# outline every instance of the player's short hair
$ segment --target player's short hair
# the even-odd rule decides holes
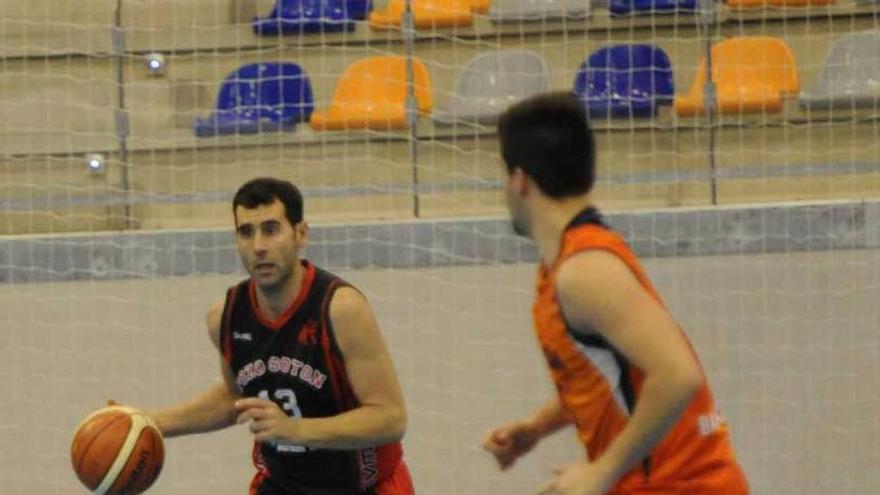
[[[585,194],[592,189],[595,175],[594,160],[594,142],[587,115],[583,105],[574,94],[565,92],[554,92],[534,96],[513,105],[499,117],[498,126],[502,156],[509,174],[517,167],[534,180],[543,193],[551,197],[560,198]]]
[[[235,208],[240,205],[249,210],[258,206],[270,204],[276,200],[280,201],[284,204],[286,217],[292,226],[303,220],[303,196],[297,187],[289,181],[268,177],[261,177],[250,180],[240,187],[234,196],[232,204],[233,212],[236,223]]]

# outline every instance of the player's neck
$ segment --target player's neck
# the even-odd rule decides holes
[[[537,201],[534,211],[539,212],[534,215],[532,226],[532,236],[538,245],[542,262],[548,267],[554,264],[561,248],[562,237],[565,229],[574,217],[580,212],[592,204],[589,195],[584,195],[576,197],[557,200],[546,198],[542,198]]]
[[[290,277],[276,288],[266,289],[256,286],[256,293],[258,305],[261,312],[266,317],[270,319],[276,319],[281,315],[291,306],[298,295],[302,286],[305,275],[305,268],[301,262],[297,261],[294,266]]]

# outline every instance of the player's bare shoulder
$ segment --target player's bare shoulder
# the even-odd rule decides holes
[[[330,301],[328,313],[333,324],[334,328],[340,326],[344,328],[351,324],[371,315],[369,304],[364,296],[357,290],[352,287],[344,286],[335,290]]]
[[[585,250],[563,260],[556,275],[556,291],[564,314],[574,329],[581,329],[587,333],[600,332],[608,327],[610,318],[627,313],[633,302],[633,298],[647,296],[629,268],[617,256],[604,250]]]
[[[331,317],[334,318],[338,317],[345,318],[357,315],[358,312],[369,310],[369,304],[364,296],[355,288],[348,286],[344,286],[338,288],[333,294],[329,308]]]
[[[223,314],[225,303],[225,298],[218,298],[209,308],[206,315],[206,325],[209,336],[217,349],[220,350],[220,333]]]
[[[377,322],[369,303],[363,294],[353,287],[346,286],[338,288],[333,294],[329,307],[329,314],[336,338],[344,355],[349,351],[357,351],[364,347],[373,347],[373,341],[382,341]]]
[[[633,284],[638,284],[632,272],[620,258],[608,251],[597,249],[591,249],[577,253],[563,260],[559,267],[556,277],[556,286],[561,298],[574,295],[596,297],[600,298],[609,294],[609,290],[617,290],[621,284],[627,287]],[[580,299],[589,299],[584,296]]]

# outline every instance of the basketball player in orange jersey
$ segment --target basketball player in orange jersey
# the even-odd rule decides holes
[[[535,240],[541,253],[533,315],[536,333],[558,393],[530,417],[493,429],[484,440],[484,448],[494,455],[501,468],[505,470],[543,438],[572,423],[586,449],[587,460],[558,467],[553,478],[539,489],[541,495],[746,495],[749,488],[733,452],[726,425],[717,409],[694,350],[663,304],[637,260],[622,238],[604,224],[589,195],[594,179],[594,145],[584,109],[574,96],[560,92],[533,97],[508,109],[499,119],[498,130],[505,169],[507,202],[516,231]]]
[[[192,401],[149,413],[166,437],[211,431],[235,424],[248,424],[255,440],[253,458],[257,471],[250,488],[249,495],[413,495],[413,489],[400,444],[406,421],[405,405],[393,365],[370,306],[361,293],[341,279],[299,258],[310,234],[303,216],[303,199],[297,188],[290,182],[263,177],[244,184],[233,199],[237,252],[251,277],[232,287],[207,313],[208,334],[219,352],[223,380]]]

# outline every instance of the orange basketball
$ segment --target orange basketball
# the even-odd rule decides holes
[[[80,481],[96,495],[137,495],[148,489],[160,474],[164,459],[163,439],[159,430],[149,417],[140,410],[128,407],[112,406],[97,411],[87,417],[77,428],[71,446],[71,458],[74,470]]]

